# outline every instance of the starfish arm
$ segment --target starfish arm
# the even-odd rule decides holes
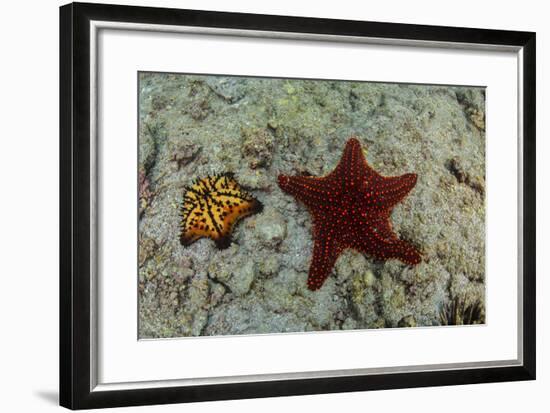
[[[413,245],[406,241],[398,239],[395,233],[394,233],[388,220],[381,220],[365,230],[366,236],[357,243],[356,248],[367,254],[371,255],[378,259],[384,260],[391,259],[397,259],[409,265],[415,265],[421,262],[421,256],[419,252]]]
[[[293,176],[279,175],[278,180],[279,185],[282,190],[291,195],[309,207],[318,207],[322,208],[326,205],[330,205],[333,201],[333,193],[330,187],[330,183],[323,178],[303,176]]]
[[[364,156],[360,142],[356,138],[352,137],[347,142],[340,161],[336,167],[327,177],[343,179],[343,184],[346,186],[358,187],[364,180],[370,181],[374,175],[379,176],[368,164]]]
[[[318,290],[323,284],[330,274],[337,259],[342,250],[335,242],[335,236],[330,232],[325,232],[322,234],[317,231],[315,233],[315,244],[314,244],[312,261],[310,266],[307,284],[309,289],[313,291]]]
[[[384,177],[380,176],[374,180],[367,190],[365,195],[367,204],[375,209],[378,209],[392,207],[404,199],[416,184],[417,180],[417,175],[413,173],[409,173],[401,176],[393,177]]]

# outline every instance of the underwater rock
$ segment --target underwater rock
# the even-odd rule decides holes
[[[269,190],[270,187],[273,186],[273,181],[264,173],[262,173],[260,169],[254,170],[249,169],[248,167],[243,167],[238,175],[239,181],[243,186],[249,189],[262,190]]]
[[[257,269],[254,262],[241,256],[241,260],[233,261],[227,264],[223,262],[217,262],[212,264],[209,268],[209,274],[210,278],[223,284],[230,292],[239,297],[246,295],[249,291],[257,273]]]
[[[341,329],[344,330],[349,330],[356,329],[358,328],[356,320],[350,317],[349,317],[345,319],[341,326]]]
[[[154,239],[147,237],[140,237],[139,241],[139,245],[138,264],[141,268],[146,262],[148,260],[152,257],[158,246]]]
[[[274,148],[274,139],[272,134],[265,128],[257,129],[259,128],[246,128],[241,131],[243,141],[242,143],[241,150],[244,158],[248,160],[249,167],[252,169],[269,167],[272,161]]]
[[[145,171],[146,175],[152,167],[155,162],[158,152],[157,134],[158,126],[149,124],[150,123],[144,123],[144,125],[139,128],[139,163],[141,167]]]
[[[274,247],[278,245],[286,238],[287,232],[286,222],[283,216],[274,209],[268,208],[256,219],[255,232],[257,237],[263,245],[270,247]]]
[[[141,217],[145,211],[145,210],[151,203],[155,194],[152,189],[151,180],[151,171],[156,162],[158,153],[158,141],[159,127],[157,124],[153,125],[144,122],[144,126],[140,128],[139,135],[140,142],[139,153],[138,184],[139,208],[139,216]]]
[[[357,251],[349,249],[343,253],[336,262],[335,267],[335,273],[339,280],[343,280],[350,279],[353,274],[364,273],[366,268],[368,268],[369,264],[365,256],[361,253]]]
[[[467,117],[472,123],[476,127],[481,131],[485,131],[485,114],[484,110],[485,106],[484,100],[485,94],[474,93],[473,89],[465,89],[459,89],[455,92],[458,102],[464,107],[464,111]]]
[[[467,108],[466,112],[469,116],[472,123],[479,129],[484,131],[485,129],[485,117],[484,112],[471,108]]]
[[[265,286],[267,293],[270,298],[275,297],[276,300],[280,302],[283,296],[283,299],[290,298],[299,290],[301,280],[303,273],[300,273],[291,268],[284,268],[277,274],[273,278],[270,282],[266,282]]]
[[[151,189],[150,180],[143,168],[140,168],[139,171],[138,181],[139,205],[139,217],[141,217],[145,211],[150,205],[154,197],[154,193]]]
[[[370,270],[365,273],[359,272],[354,273],[349,284],[350,292],[351,308],[356,318],[364,324],[370,326],[378,317],[376,306],[377,300],[376,292],[371,287],[373,286],[376,279]],[[370,275],[372,276],[372,281]]]
[[[204,120],[208,115],[210,110],[210,106],[208,100],[203,99],[196,101],[192,102],[188,109],[189,114],[194,120],[199,121]]]
[[[230,104],[234,104],[243,98],[246,94],[246,79],[231,77],[207,77],[205,82],[208,86],[215,94],[223,99]]]
[[[256,275],[256,267],[253,261],[248,261],[243,266],[234,269],[233,277],[228,281],[228,284],[234,294],[238,296],[242,296],[249,292],[253,281]]]
[[[218,283],[214,282],[212,282],[210,288],[211,292],[210,299],[210,304],[211,306],[215,306],[219,304],[223,298],[226,292],[226,288],[222,285]]]
[[[366,287],[372,287],[374,284],[376,280],[376,278],[373,272],[369,269],[368,271],[367,269],[363,275],[363,281]]]
[[[448,160],[445,165],[449,171],[456,179],[459,183],[463,183],[470,187],[473,190],[483,196],[485,191],[485,184],[484,179],[479,176],[473,176],[467,172],[461,161],[456,157],[455,157]]]
[[[173,275],[174,280],[183,290],[185,287],[183,283],[189,279],[193,276],[195,272],[190,268],[183,268],[178,266],[174,268]]]
[[[155,95],[154,95],[151,101],[151,106],[153,111],[158,112],[163,110],[168,106],[170,102],[168,98],[166,96],[157,94]]]
[[[284,332],[307,331],[308,324],[293,313],[287,312],[280,312],[276,313],[264,307],[263,302],[255,297],[245,297],[242,302],[235,302],[225,303],[215,308],[212,312],[208,324],[205,329],[205,335],[250,334],[260,334]]]
[[[342,297],[335,295],[335,289],[334,278],[330,278],[325,284],[324,288],[314,292],[310,292],[311,303],[309,307],[309,318],[311,323],[318,329],[336,329],[334,315],[344,306]]]
[[[186,307],[194,310],[202,308],[207,300],[209,293],[209,286],[207,276],[203,273],[198,273],[193,276],[189,285],[189,288],[185,302],[186,302]]]
[[[208,320],[208,311],[206,310],[200,310],[194,314],[192,325],[191,328],[191,335],[194,336],[200,336],[202,331],[206,325]]]
[[[408,315],[404,317],[398,322],[398,327],[416,327],[417,325],[417,323],[415,319],[412,315]]]
[[[461,164],[459,160],[455,157],[447,161],[446,166],[449,171],[456,179],[459,183],[465,183],[467,179],[467,174]]]
[[[407,298],[404,285],[396,281],[387,273],[383,273],[380,280],[379,291],[379,304],[380,314],[385,320],[386,326],[395,327],[403,316],[407,302]]]
[[[178,172],[182,167],[185,167],[199,156],[202,148],[200,145],[191,142],[183,141],[183,142],[176,140],[171,141],[168,145],[168,151],[171,155],[170,156],[170,161],[174,163],[177,167]]]
[[[273,275],[277,273],[280,267],[280,260],[278,256],[272,254],[259,261],[258,266],[258,270],[260,274],[265,275]]]

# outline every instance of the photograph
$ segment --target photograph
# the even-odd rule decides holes
[[[521,9],[495,14],[493,8],[460,8],[454,13],[404,4],[405,20],[386,4],[337,6],[331,14],[290,1],[291,8],[262,11],[257,2],[243,8],[204,6],[193,1],[187,5],[72,3],[59,7],[57,81],[40,83],[59,87],[59,116],[43,116],[59,123],[59,201],[40,205],[59,209],[59,284],[55,295],[37,287],[36,294],[57,298],[58,345],[58,404],[71,410],[185,403],[224,408],[268,399],[272,409],[315,401],[328,411],[366,403],[379,409],[426,407],[426,399],[439,409],[450,400],[461,400],[450,409],[477,411],[479,407],[521,410],[526,400],[538,400],[545,383],[538,382],[537,290],[537,210],[537,158],[537,37],[546,30],[541,20],[523,27],[520,16],[533,16]],[[33,185],[12,180],[27,193],[49,189],[50,178],[37,187],[35,172]],[[28,139],[20,139],[28,146],[11,157],[20,164],[28,153],[49,159],[45,151],[29,151]],[[521,380],[522,392],[503,392],[504,387]],[[408,397],[390,397],[381,389],[404,394]]]
[[[351,80],[253,77],[216,74],[137,72],[138,120],[137,210],[138,252],[136,259],[139,339],[245,335],[398,328],[441,328],[486,324],[486,152],[485,119],[486,88],[479,85],[454,85],[387,83]]]

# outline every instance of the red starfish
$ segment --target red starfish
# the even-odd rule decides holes
[[[329,275],[339,255],[347,248],[352,248],[381,260],[396,258],[409,265],[417,265],[422,258],[416,248],[407,242],[399,239],[392,229],[390,215],[393,207],[405,197],[416,184],[418,175],[411,173],[396,177],[383,177],[367,164],[358,140],[352,137],[348,141],[339,164],[330,174],[324,177],[294,176],[279,175],[278,180],[280,188],[290,194],[307,206],[313,218],[313,233],[314,243],[313,256],[307,283],[310,290],[318,290]]]

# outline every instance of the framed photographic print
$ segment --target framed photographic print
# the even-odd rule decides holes
[[[60,8],[60,152],[61,156],[60,301],[60,401],[63,406],[76,409],[535,379],[535,33],[185,10],[74,3]]]

